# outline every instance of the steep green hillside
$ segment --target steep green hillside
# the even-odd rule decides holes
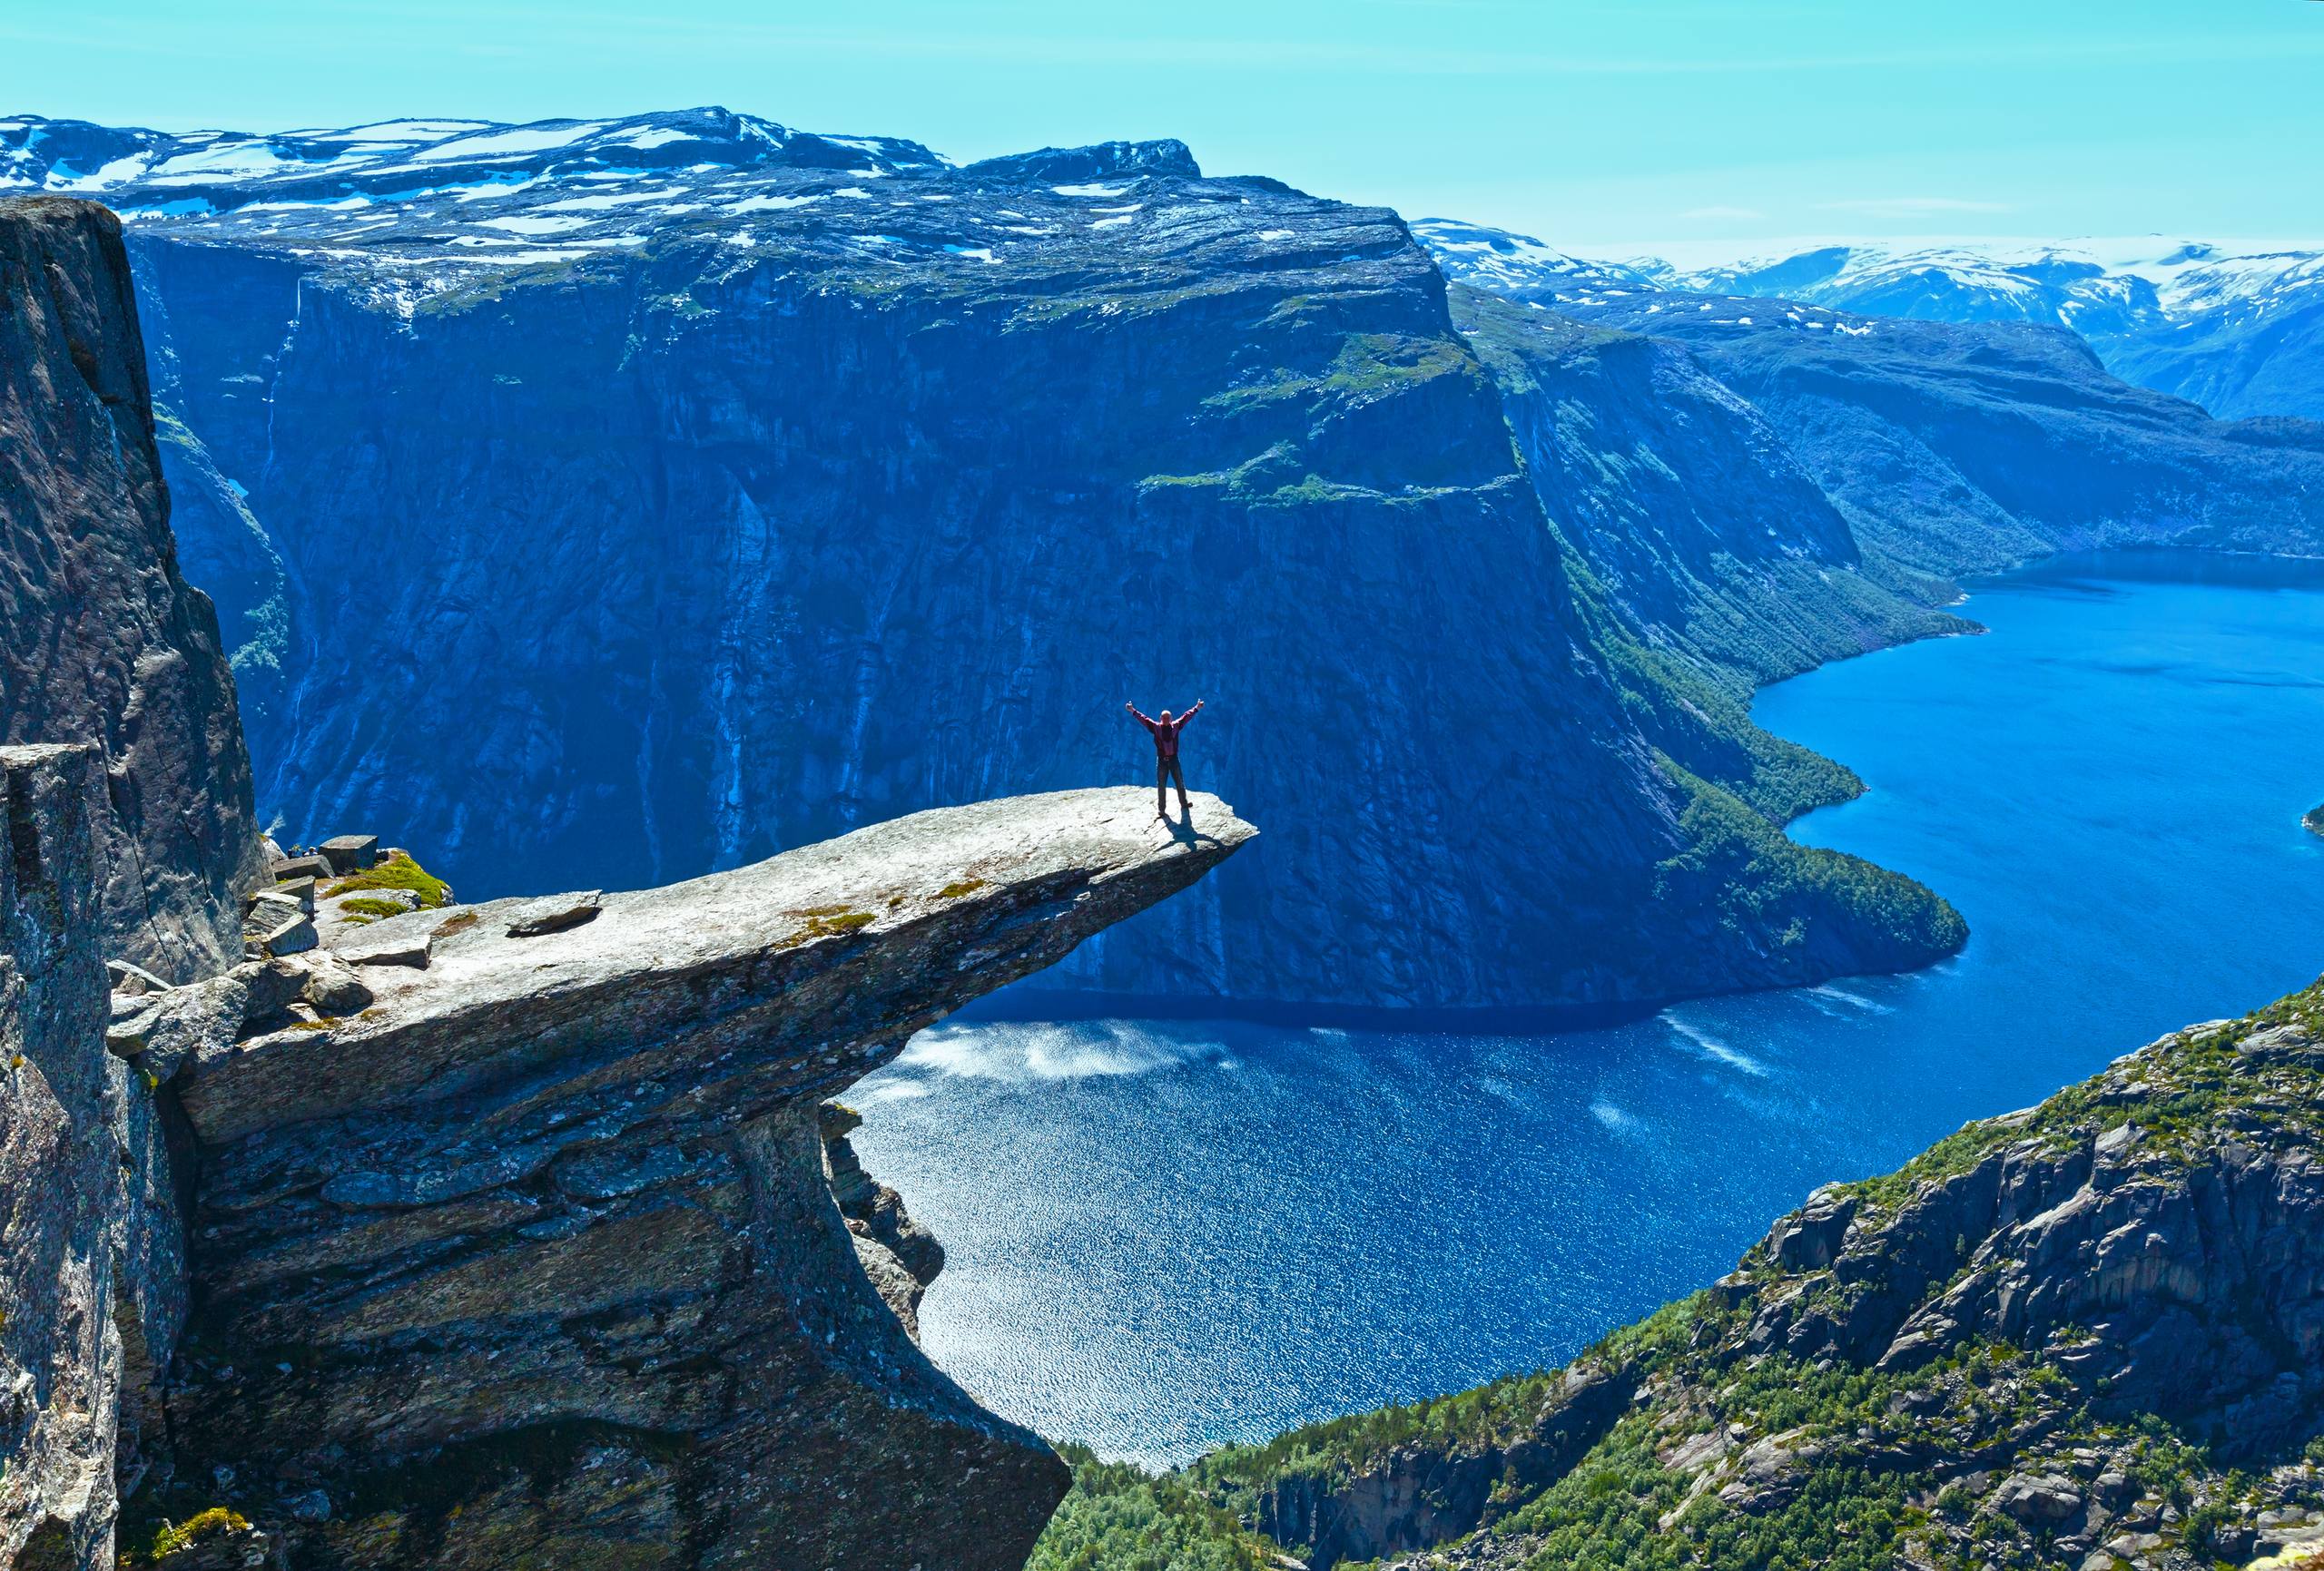
[[[1188,1490],[1236,1522],[1200,1517],[1221,1546],[1254,1529],[1315,1568],[1374,1560],[1407,1571],[1672,1567],[2182,1567],[2293,1562],[2324,1541],[2324,1178],[2313,1154],[2324,1124],[2324,982],[2243,1019],[2188,1026],[2028,1111],[1968,1125],[1889,1176],[1821,1190],[1715,1285],[1606,1339],[1561,1370],[1514,1377],[1453,1397],[1343,1419],[1210,1456],[1162,1483],[1088,1473],[1083,1493]]]

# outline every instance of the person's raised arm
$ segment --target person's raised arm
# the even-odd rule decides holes
[[[1140,722],[1151,729],[1158,723],[1137,709],[1134,702],[1126,702],[1125,708]]]
[[[1178,718],[1178,725],[1182,727],[1195,716],[1203,707],[1206,701],[1198,700],[1196,704],[1183,712]]]

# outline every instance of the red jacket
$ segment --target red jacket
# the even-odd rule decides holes
[[[1130,712],[1151,734],[1159,760],[1176,759],[1178,751],[1178,733],[1204,705],[1199,700],[1195,706],[1167,722],[1153,719],[1131,707]]]

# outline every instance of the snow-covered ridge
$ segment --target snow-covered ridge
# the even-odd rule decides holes
[[[665,239],[724,242],[739,257],[815,251],[890,268],[922,261],[985,268],[1076,242],[1118,247],[1167,243],[1178,210],[1151,207],[1140,198],[1163,184],[1200,194],[1206,210],[1249,204],[1234,182],[1206,182],[1183,143],[1166,141],[1048,149],[960,166],[914,142],[881,136],[821,135],[715,107],[616,118],[549,120],[520,125],[460,119],[410,119],[261,134],[212,131],[175,133],[22,116],[0,120],[0,192],[52,191],[103,199],[135,228],[190,239],[273,247],[335,267],[360,264],[388,274],[376,287],[399,300],[419,299],[448,280],[413,284],[413,271],[560,264],[634,251]]]
[[[1644,290],[1717,299],[1760,299],[1851,314],[1953,323],[2030,323],[2068,329],[2084,339],[2120,375],[2232,415],[2289,413],[2324,417],[2324,243],[2219,242],[2158,237],[2066,241],[1966,241],[1803,243],[1730,262],[1681,266],[1654,256],[1598,260],[1561,252],[1530,237],[1453,221],[1428,220],[1410,226],[1449,279],[1551,307],[1588,308]]]
[[[1856,309],[1953,320],[2039,320],[2080,329],[2090,314],[2129,322],[2148,312],[2176,319],[2226,306],[2264,309],[2317,283],[2324,248],[2291,246],[2240,247],[2214,242],[2150,237],[2143,240],[1849,244],[1811,249],[1775,259],[1664,274],[1666,283],[1692,290],[1782,294]]]
[[[216,200],[229,188],[335,186],[379,197],[409,192],[446,167],[604,169],[632,165],[675,167],[705,161],[727,167],[776,165],[860,168],[881,172],[943,167],[944,160],[914,142],[876,137],[822,137],[715,107],[607,120],[550,120],[519,126],[465,120],[398,120],[355,127],[258,133],[215,131],[174,133],[24,116],[0,121],[0,190],[41,190],[108,198],[125,191],[187,191]]]
[[[1495,292],[1513,293],[1542,290],[1583,292],[1649,287],[1649,278],[1624,264],[1589,260],[1557,250],[1532,237],[1444,218],[1423,218],[1408,223],[1409,231],[1433,255],[1446,278]]]
[[[1855,311],[1951,321],[2026,320],[2081,329],[2087,316],[2183,315],[2237,302],[2261,308],[2313,287],[2324,277],[2324,244],[2246,246],[2160,237],[2065,241],[1973,241],[1809,243],[1718,265],[1680,265],[1658,257],[1592,258],[1559,251],[1531,237],[1474,224],[1433,218],[1410,225],[1449,277],[1506,293],[1554,293],[1579,286],[1640,285],[1694,293],[1779,298]]]

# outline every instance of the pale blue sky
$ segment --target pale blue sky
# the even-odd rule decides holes
[[[1319,193],[1503,224],[1578,250],[1823,234],[2313,236],[2324,228],[2324,5],[2312,0],[1181,0],[1175,5],[892,0],[882,3],[420,0],[337,5],[295,0],[0,0],[0,110],[153,125],[266,130],[426,113],[518,120],[719,103],[812,130],[909,135],[956,158],[1117,137],[1180,136],[1210,172],[1266,172]]]

